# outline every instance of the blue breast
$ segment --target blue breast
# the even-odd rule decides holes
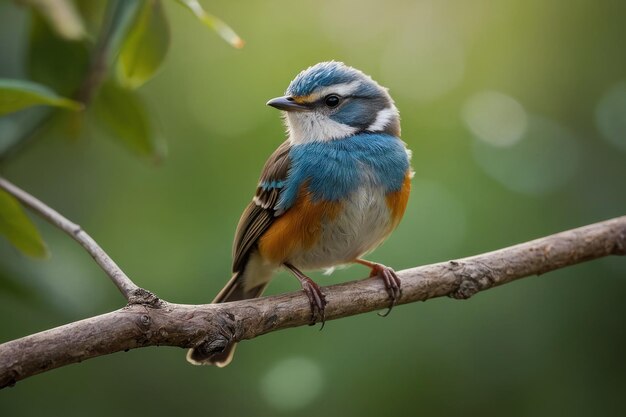
[[[308,181],[308,186],[313,201],[320,200],[337,201],[347,196],[359,187],[364,168],[368,170],[371,178],[387,192],[399,191],[410,165],[403,141],[390,135],[366,133],[343,139],[324,142],[313,142],[295,145],[290,150],[291,167],[277,206],[277,210],[286,210],[294,203],[301,185]]]

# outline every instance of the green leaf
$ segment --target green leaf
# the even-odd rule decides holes
[[[107,6],[109,2],[97,1],[76,1],[75,4],[76,9],[84,24],[87,33],[86,37],[90,39],[95,39],[94,35],[100,30],[105,12]]]
[[[79,103],[74,101],[60,96],[53,91],[46,87],[36,83],[28,81],[7,79],[0,79],[0,116],[20,110],[29,107],[39,105],[45,105],[65,108],[73,110],[80,110],[84,107]]]
[[[44,258],[48,256],[48,252],[47,248],[35,226],[24,212],[18,201],[12,196],[3,190],[0,190],[0,234],[4,235],[15,247],[25,254],[37,258]]]
[[[242,48],[245,43],[234,31],[234,30],[219,18],[205,11],[197,0],[178,0],[176,1],[190,10],[202,23],[216,32],[227,42],[237,49]]]
[[[27,57],[27,68],[30,79],[39,83],[50,87],[62,95],[71,95],[75,93],[87,73],[90,61],[88,49],[84,41],[67,41],[59,37],[51,28],[44,18],[38,13],[32,13]]]
[[[148,0],[143,2],[134,22],[122,43],[117,63],[117,75],[120,83],[126,87],[135,89],[142,85],[154,75],[164,60],[169,46],[169,26],[161,2],[157,0]]]
[[[98,121],[102,125],[103,129],[133,152],[143,156],[149,156],[157,158],[160,156],[158,143],[153,135],[144,106],[139,97],[132,91],[124,89],[111,82],[107,82],[103,86],[94,104],[95,115]]]
[[[123,43],[127,36],[127,34],[134,23],[145,0],[109,0],[106,11],[107,18],[106,23],[101,30],[106,30],[105,36],[108,38],[110,52],[107,60],[109,63],[116,58]]]
[[[21,0],[26,4],[31,6],[37,10],[48,22],[58,36],[68,40],[79,40],[85,38],[86,34],[85,27],[82,19],[76,8],[74,2],[70,0]]]

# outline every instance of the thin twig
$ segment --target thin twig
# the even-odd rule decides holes
[[[120,3],[115,1],[109,3],[107,10],[105,11],[101,28],[96,44],[91,54],[91,60],[89,69],[75,95],[76,100],[82,103],[86,106],[90,104],[94,96],[106,78],[109,70],[111,54],[111,45],[115,29],[114,25],[116,13]]]
[[[81,245],[87,251],[110,278],[127,300],[131,303],[141,303],[138,298],[147,298],[147,292],[136,285],[132,281],[108,255],[80,226],[72,222],[59,213],[28,193],[13,184],[0,176],[0,188],[12,195],[24,205],[39,215],[50,223],[62,230]]]
[[[303,291],[293,293],[221,304],[195,305],[183,305],[163,302],[147,306],[131,305],[122,309],[55,328],[0,345],[0,388],[12,385],[18,381],[42,372],[95,357],[129,349],[156,345],[186,348],[195,347],[218,353],[228,344],[286,328],[307,325],[310,319],[310,304]],[[571,230],[499,250],[463,259],[418,267],[398,272],[402,284],[403,292],[398,305],[444,296],[465,299],[477,293],[527,276],[539,274],[605,256],[626,254],[626,215],[614,219]],[[386,308],[390,302],[381,279],[371,278],[323,288],[327,298],[326,321]],[[392,314],[402,314],[396,308]]]

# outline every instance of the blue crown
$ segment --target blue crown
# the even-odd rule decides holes
[[[378,86],[371,78],[360,71],[348,66],[341,62],[331,61],[316,64],[299,73],[290,84],[287,90],[287,94],[295,96],[306,96],[312,93],[319,88],[343,83],[347,83],[359,79],[364,81],[361,89],[363,94],[371,95],[376,93]]]

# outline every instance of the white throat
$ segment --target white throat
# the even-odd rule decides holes
[[[356,133],[357,128],[335,121],[324,115],[314,112],[287,112],[285,118],[289,136],[289,141],[293,144],[299,144],[316,141],[328,141],[347,137]]]

